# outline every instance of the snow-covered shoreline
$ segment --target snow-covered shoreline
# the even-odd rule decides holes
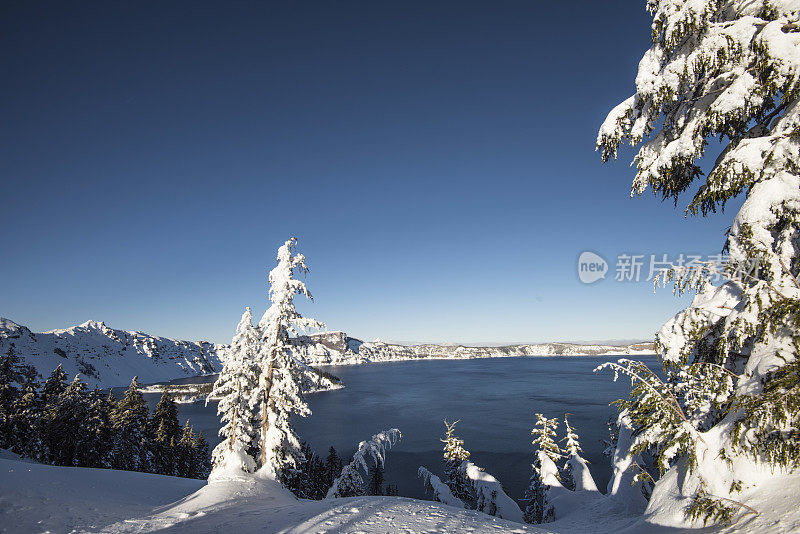
[[[366,342],[348,336],[343,332],[326,332],[300,337],[294,340],[295,352],[305,363],[315,366],[332,365],[348,365],[397,361],[426,360],[447,360],[514,357],[585,356],[643,356],[655,354],[652,343],[638,343],[620,346],[608,345],[562,343],[558,342],[485,347],[450,344],[430,344],[408,345],[389,344],[378,341]]]
[[[651,351],[635,352],[608,352],[593,354],[577,354],[563,355],[555,354],[533,355],[507,355],[485,356],[473,356],[465,357],[459,356],[427,357],[400,357],[391,359],[379,360],[350,360],[338,362],[332,362],[312,363],[316,367],[329,367],[359,365],[372,364],[384,364],[414,361],[455,361],[474,360],[516,358],[545,358],[568,357],[595,357],[600,358],[618,356],[653,357],[657,356],[655,352]]]
[[[138,389],[141,394],[161,394],[166,391],[171,393],[174,402],[178,404],[190,404],[196,402],[208,400],[217,402],[219,398],[210,395],[213,383],[191,383],[187,384],[176,385],[164,384],[151,384]],[[342,383],[336,383],[331,385],[312,385],[303,391],[306,394],[310,394],[341,389],[345,387]],[[207,376],[209,375],[199,375],[199,377]]]
[[[108,387],[126,387],[134,375],[144,384],[155,384],[177,379],[211,374],[220,371],[222,356],[228,345],[168,339],[143,333],[112,329],[102,322],[88,321],[81,325],[37,334],[26,327],[0,317],[0,354],[12,347],[22,364],[34,367],[41,377],[47,376],[60,364],[68,376],[80,375],[82,380],[91,386]],[[483,358],[573,356],[646,356],[654,353],[651,343],[638,343],[620,346],[592,344],[550,343],[482,347],[450,344],[431,344],[405,345],[362,341],[339,331],[307,335],[293,339],[294,352],[303,362],[314,367],[407,361],[476,359]]]
[[[475,347],[463,345],[436,345],[432,344],[414,345],[399,345],[380,342],[365,342],[348,336],[343,332],[327,332],[297,338],[294,343],[296,348],[295,353],[306,363],[313,366],[340,365],[358,365],[368,363],[432,360],[459,360],[499,358],[570,356],[647,356],[655,354],[652,343],[638,343],[620,346],[608,345],[585,345],[573,343],[548,343],[513,345],[490,347]]]

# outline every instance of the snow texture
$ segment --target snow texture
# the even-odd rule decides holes
[[[450,533],[456,532],[503,533],[548,532],[472,511],[458,510],[440,503],[393,497],[362,497],[316,501],[299,500],[274,481],[252,477],[206,483],[202,481],[157,475],[110,470],[45,466],[0,457],[0,527],[19,533],[87,531],[113,533],[167,532],[196,534],[201,532],[274,533],[365,533],[407,532]]]
[[[587,465],[586,460],[578,455],[571,455],[567,461],[570,467],[575,486],[574,491],[592,491],[597,492],[598,490]]]
[[[631,514],[641,514],[644,510],[647,503],[643,495],[639,484],[634,482],[637,471],[635,465],[637,457],[630,455],[633,442],[631,422],[623,412],[618,418],[617,423],[619,431],[617,444],[613,454],[612,463],[613,468],[612,477],[607,486],[607,496],[619,506],[623,507]]]
[[[517,533],[601,534],[610,533],[641,534],[677,534],[683,530],[651,523],[644,516],[632,517],[604,499],[574,501],[571,511],[555,522],[540,526],[523,525],[474,511],[459,509],[440,503],[393,497],[361,497],[315,501],[298,500],[276,482],[252,477],[212,482],[141,473],[100,469],[46,466],[22,460],[10,453],[0,450],[0,527],[17,533],[60,532],[82,532],[131,533],[163,532],[196,534],[200,532],[234,532],[245,534],[258,532],[295,533],[326,532],[330,534],[379,533]],[[800,477],[776,474],[753,492],[744,492],[745,503],[762,511],[760,516],[748,516],[732,527],[711,527],[701,530],[705,534],[785,534],[800,531],[800,511],[796,496],[800,494]]]
[[[471,462],[465,460],[461,465],[461,474],[469,481],[477,496],[477,505],[476,509],[490,515],[524,524],[523,514],[516,502],[507,495],[497,479]]]
[[[424,467],[419,467],[418,471],[418,475],[423,481],[426,487],[426,491],[430,491],[433,500],[451,506],[462,509],[466,507],[463,501],[453,495],[449,487],[437,476]]]

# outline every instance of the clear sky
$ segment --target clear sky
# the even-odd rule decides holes
[[[316,299],[300,310],[356,337],[412,341],[491,342],[647,338],[688,301],[663,290],[654,295],[650,283],[620,283],[608,278],[589,286],[578,281],[575,261],[584,249],[598,252],[613,264],[618,253],[717,253],[735,209],[706,219],[683,218],[685,199],[676,207],[651,195],[630,199],[630,150],[615,164],[602,165],[594,148],[597,130],[609,109],[631,94],[638,60],[649,44],[649,18],[642,1],[514,2],[365,1],[335,2],[2,2],[0,15],[0,314],[38,331],[69,326],[92,318],[118,328],[181,338],[228,342],[245,305],[259,315],[266,307],[266,273],[273,266],[277,246],[296,235],[311,269],[307,282]]]

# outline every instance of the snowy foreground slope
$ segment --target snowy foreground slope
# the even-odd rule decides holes
[[[430,532],[519,533],[548,531],[497,519],[474,511],[461,511],[438,503],[393,497],[363,497],[317,501],[299,501],[290,493],[272,482],[252,479],[220,481],[208,485],[203,481],[157,475],[109,470],[45,466],[11,459],[0,459],[0,530],[11,532],[172,532],[234,532],[295,533],[320,532],[341,533]]]
[[[226,346],[203,341],[195,342],[177,340],[110,328],[102,322],[88,321],[80,325],[44,333],[35,333],[26,327],[0,317],[0,356],[12,348],[24,364],[31,365],[45,378],[60,364],[70,378],[78,374],[91,386],[127,386],[133,376],[138,376],[140,383],[146,384],[218,372],[221,367],[221,357]],[[488,347],[470,347],[458,345],[401,345],[362,341],[348,336],[342,332],[327,332],[292,339],[296,355],[309,365],[351,364],[433,358],[486,358],[490,357],[653,354],[652,343],[623,346],[552,343]]]
[[[60,364],[70,378],[78,374],[91,386],[127,386],[135,375],[141,383],[150,383],[216,372],[221,368],[219,354],[222,346],[203,341],[195,342],[175,340],[142,333],[112,329],[101,322],[90,321],[70,328],[43,333],[33,333],[30,329],[0,317],[0,354],[5,354],[12,347],[22,364],[34,366],[39,374],[46,377]]]
[[[498,533],[552,532],[557,533],[678,533],[686,530],[660,526],[623,514],[599,494],[587,494],[576,502],[576,511],[558,521],[535,527],[502,520],[478,512],[458,509],[434,502],[394,497],[359,497],[318,501],[300,501],[273,482],[252,478],[217,481],[209,484],[203,481],[140,473],[84,468],[53,467],[17,460],[9,453],[0,453],[0,532],[162,532],[195,534],[200,532],[331,533],[453,533],[457,532]],[[730,534],[755,533],[787,533],[800,531],[800,476],[776,476],[759,494],[747,501],[761,511],[760,517],[743,518],[739,524],[727,528],[711,527],[690,532]]]

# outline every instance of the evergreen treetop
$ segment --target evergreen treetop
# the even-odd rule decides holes
[[[179,439],[181,432],[178,416],[177,407],[170,393],[165,390],[156,406],[153,414],[152,423],[156,442],[169,444]]]
[[[449,461],[458,462],[469,459],[470,453],[463,446],[465,442],[454,434],[455,426],[460,420],[450,423],[446,420],[444,422],[446,429],[446,436],[441,440],[444,444],[443,451],[445,460]]]
[[[548,419],[543,414],[537,413],[535,415],[537,419],[535,426],[531,431],[531,435],[535,437],[532,442],[537,448],[554,462],[563,457],[562,451],[555,440],[558,423],[557,419]]]
[[[565,414],[564,419],[565,424],[566,436],[564,439],[566,441],[565,448],[565,454],[568,456],[579,456],[582,451],[579,442],[579,438],[576,432],[569,423],[568,416],[569,414]]]
[[[42,390],[42,397],[45,402],[49,402],[50,400],[55,398],[67,388],[67,376],[60,364],[57,367],[45,381]]]

